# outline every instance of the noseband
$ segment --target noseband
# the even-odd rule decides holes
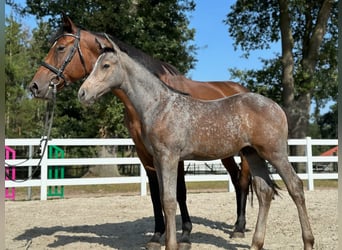
[[[50,89],[51,88],[58,88],[61,83],[63,83],[58,79],[62,78],[67,85],[70,83],[66,80],[66,79],[65,75],[63,73],[65,69],[68,64],[72,59],[76,52],[77,51],[78,51],[80,58],[82,64],[85,72],[85,75],[87,75],[87,71],[85,63],[79,42],[80,42],[80,29],[78,29],[76,33],[76,35],[71,33],[66,33],[62,34],[55,39],[55,42],[59,39],[64,36],[70,36],[75,38],[73,46],[65,60],[59,69],[52,65],[47,63],[44,61],[41,62],[41,66],[45,67],[51,71],[56,74],[56,76],[52,78],[49,84]],[[57,83],[54,82],[55,78],[57,81]]]

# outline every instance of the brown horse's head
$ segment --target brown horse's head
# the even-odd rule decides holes
[[[75,25],[69,17],[63,14],[62,21],[63,24],[60,30],[55,36],[53,44],[44,60],[34,76],[29,86],[29,88],[34,97],[39,98],[48,99],[52,99],[52,89],[61,90],[65,85],[81,79],[90,73],[100,52],[97,46],[93,46],[95,38],[95,34],[81,29]],[[107,46],[111,46],[109,42]],[[102,42],[106,43],[105,39]]]

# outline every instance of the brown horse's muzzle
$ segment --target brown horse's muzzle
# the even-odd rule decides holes
[[[42,89],[40,89],[38,83],[36,82],[31,82],[28,87],[28,88],[32,95],[36,98],[42,98],[46,95],[46,91],[42,91]]]
[[[56,92],[60,90],[64,87],[65,83],[65,80],[59,77],[52,73],[47,73],[38,71],[32,80],[28,87],[28,89],[31,93],[33,97],[47,100],[51,100]]]
[[[54,97],[53,96],[57,91],[57,87],[59,87],[59,84],[46,84],[42,86],[37,83],[36,81],[32,81],[29,85],[28,88],[31,93],[34,96],[32,97],[43,99],[50,100]]]
[[[49,86],[47,85],[42,88],[41,88],[37,82],[31,82],[28,87],[29,90],[33,96],[33,97],[37,98],[46,99],[51,99],[52,97],[52,93],[49,93],[52,91],[49,91]]]

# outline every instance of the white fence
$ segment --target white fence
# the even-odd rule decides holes
[[[140,183],[141,189],[141,195],[146,195],[147,191],[147,180],[146,173],[143,168],[139,159],[130,157],[112,158],[76,158],[54,159],[48,159],[47,151],[46,149],[40,163],[41,169],[41,174],[40,179],[30,179],[26,181],[19,181],[15,182],[10,180],[5,180],[5,187],[40,187],[40,195],[42,201],[47,199],[47,186],[78,185],[111,184],[136,183]],[[76,165],[130,165],[134,164],[140,165],[140,176],[134,177],[77,178],[55,179],[48,179],[48,166],[64,166],[66,167]],[[313,168],[313,163],[338,163],[338,156],[312,156],[312,146],[323,145],[334,146],[338,145],[338,140],[330,140],[312,139],[308,137],[305,139],[290,139],[288,142],[289,145],[306,145],[306,156],[289,156],[290,162],[301,162],[306,163],[306,173],[297,174],[303,180],[308,180],[308,190],[314,190],[314,180],[321,179],[338,179],[338,172],[328,173],[314,173]],[[48,141],[48,145],[61,146],[115,146],[135,145],[131,139],[53,139]],[[186,175],[184,179],[188,182],[213,181],[228,181],[229,187],[229,192],[234,190],[229,174],[214,175]],[[40,146],[40,139],[5,139],[5,146],[28,146],[26,147]],[[6,160],[6,164],[13,165],[17,167],[37,166],[40,159],[16,159],[14,160]],[[197,161],[186,161],[184,165],[191,164],[201,164],[205,163],[214,164],[221,164],[220,160],[203,162]],[[281,177],[277,174],[273,174],[273,179],[277,180]],[[236,156],[236,161],[240,163],[240,158]]]

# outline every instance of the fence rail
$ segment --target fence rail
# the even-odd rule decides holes
[[[40,179],[31,179],[24,181],[17,180],[16,182],[9,180],[5,181],[5,188],[16,187],[40,187],[40,196],[41,200],[47,200],[47,186],[76,185],[122,184],[125,183],[140,183],[141,195],[146,195],[147,191],[147,177],[139,158],[133,157],[80,158],[48,159],[47,150],[45,150],[40,163],[41,173]],[[52,179],[48,179],[47,175],[48,171],[48,166],[59,166],[88,165],[136,165],[140,165],[140,176],[132,177],[116,177],[82,178]],[[312,146],[334,146],[338,145],[338,140],[314,139],[308,137],[305,139],[292,139],[288,140],[289,146],[298,145],[305,145],[306,156],[289,156],[290,162],[298,162],[306,163],[306,173],[301,173],[297,175],[303,180],[308,180],[308,190],[314,190],[314,180],[321,179],[338,179],[338,172],[330,173],[314,173],[313,168],[313,163],[338,163],[338,156],[312,156]],[[132,139],[52,139],[47,142],[48,146],[54,145],[55,146],[134,146]],[[234,190],[229,174],[221,174],[209,175],[205,175],[186,175],[184,179],[188,182],[215,181],[228,181],[229,187],[229,192]],[[11,146],[44,147],[41,143],[41,139],[5,139],[5,146]],[[40,159],[27,159],[6,160],[6,164],[18,167],[33,167],[39,164]],[[219,159],[214,161],[186,161],[184,165],[193,164],[202,164],[206,163],[213,164],[221,164]],[[273,179],[278,180],[282,179],[278,174],[272,174]],[[236,162],[240,163],[240,157],[235,157]]]

